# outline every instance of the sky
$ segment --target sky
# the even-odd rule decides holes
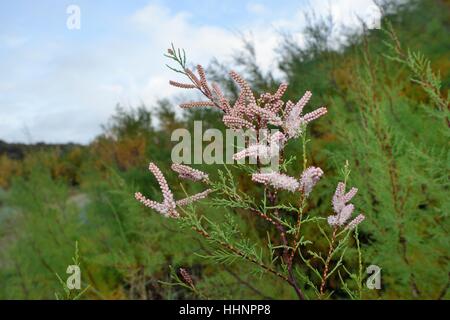
[[[206,65],[213,58],[223,61],[229,60],[231,55],[242,47],[242,34],[251,39],[255,44],[257,62],[266,70],[276,68],[276,50],[280,42],[280,32],[289,32],[302,45],[302,29],[305,25],[304,13],[313,11],[319,15],[331,12],[338,24],[357,24],[358,16],[372,18],[373,6],[372,0],[288,0],[284,1],[250,0],[186,0],[182,1],[144,0],[113,1],[101,0],[39,0],[0,1],[0,139],[8,142],[89,143],[101,132],[101,127],[113,113],[116,105],[135,106],[145,103],[150,108],[158,99],[174,97],[180,92],[167,84],[170,79],[180,79],[165,67],[166,59],[163,55],[171,43],[186,49],[190,61]],[[75,16],[79,17],[79,28],[69,28],[78,24],[70,24]],[[79,16],[70,10],[75,5],[79,11]]]

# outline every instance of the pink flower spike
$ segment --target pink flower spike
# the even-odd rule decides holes
[[[279,87],[275,93],[273,94],[269,93],[265,93],[261,94],[260,99],[265,102],[274,102],[280,100],[286,91],[288,87],[288,84],[286,83],[281,83],[279,86]]]
[[[247,157],[254,158],[259,158],[263,160],[271,159],[273,157],[279,154],[280,150],[283,148],[285,140],[286,140],[285,135],[281,132],[277,130],[269,139],[269,146],[265,143],[254,144],[240,151],[233,155],[233,160],[239,160],[243,159]]]
[[[196,201],[206,198],[208,195],[208,194],[212,192],[212,189],[208,189],[204,191],[177,201],[176,204],[178,206],[185,206],[190,204]]]
[[[212,83],[212,86],[213,90],[217,97],[219,101],[219,106],[220,104],[221,108],[226,114],[230,112],[230,104],[228,100],[225,97],[222,91],[219,86],[216,83]]]
[[[365,220],[365,216],[362,214],[360,214],[355,218],[347,225],[346,229],[352,230],[363,221]]]
[[[161,214],[167,217],[178,218],[179,216],[178,212],[175,210],[176,206],[172,193],[167,183],[167,182],[159,168],[153,163],[149,163],[149,169],[153,174],[157,180],[159,184],[161,191],[163,195],[163,202],[161,203],[145,198],[140,192],[135,193],[135,198],[139,201],[146,206],[151,208],[155,210]]]
[[[208,174],[196,169],[194,169],[186,165],[178,164],[174,163],[171,167],[173,171],[177,172],[178,173],[180,178],[188,179],[194,181],[207,181],[208,179]]]
[[[345,224],[351,217],[352,214],[354,210],[354,205],[352,204],[348,204],[342,209],[338,216],[338,225],[341,226]]]
[[[267,185],[270,185],[276,189],[280,189],[287,190],[291,192],[295,192],[299,187],[299,182],[295,178],[282,174],[275,172],[268,173],[255,173],[251,176],[253,181]]]
[[[234,129],[253,128],[254,128],[253,124],[250,122],[246,120],[235,116],[225,115],[223,118],[223,120],[224,124],[230,128]]]
[[[233,155],[233,159],[236,160],[240,160],[248,157],[251,158],[255,158],[266,159],[270,157],[270,147],[266,145],[260,144],[253,144],[255,145],[250,145],[249,147],[242,150]]]
[[[287,140],[285,135],[280,131],[277,131],[270,136],[270,144],[271,148],[278,148],[278,150],[282,149],[286,141]]]
[[[278,89],[273,96],[273,100],[280,100],[285,93],[288,87],[288,84],[286,83],[281,83]]]
[[[312,94],[310,91],[306,91],[302,98],[301,98],[295,106],[298,110],[295,112],[299,115],[302,113],[304,106],[308,103],[312,96]]]
[[[250,105],[251,104],[255,104],[256,106],[256,100],[254,96],[250,86],[237,72],[231,70],[230,74],[231,78],[238,84],[242,91],[242,92],[247,99]]]
[[[146,198],[139,192],[135,192],[135,198],[144,205],[155,210],[164,216],[175,218],[179,218],[180,216],[176,210],[176,206],[183,206],[206,197],[212,190],[208,189],[202,192],[175,202],[171,191],[168,186],[167,182],[159,168],[153,163],[149,163],[149,169],[154,175],[158,182],[163,195],[163,202],[161,203]],[[208,178],[207,174],[195,169],[179,164],[173,164],[171,168],[182,176],[193,179],[204,180]]]
[[[343,198],[345,202],[349,202],[356,194],[358,190],[357,188],[353,187],[352,187],[349,192],[344,195]]]
[[[169,207],[175,209],[175,203],[172,192],[171,191],[169,187],[165,178],[160,170],[154,163],[150,163],[149,165],[149,169],[153,174],[157,180],[160,186],[161,192],[162,190],[164,200],[163,203]]]
[[[258,115],[262,119],[274,125],[279,125],[283,124],[281,118],[271,111],[257,106],[256,104],[250,104],[245,108],[243,109],[244,113],[249,116],[249,117],[254,118]]]
[[[200,77],[200,82],[206,96],[210,97],[212,96],[211,91],[211,89],[210,89],[207,81],[205,72],[202,66],[201,65],[197,65],[197,71]]]
[[[320,168],[316,167],[308,167],[302,174],[300,180],[300,187],[303,191],[307,198],[315,185],[320,179],[323,174],[323,172]]]
[[[290,117],[284,121],[284,129],[287,134],[289,138],[295,138],[299,137],[302,132],[303,119],[301,118],[296,118]]]
[[[184,109],[194,108],[199,107],[213,107],[216,105],[212,102],[208,101],[195,101],[197,102],[192,102],[184,103],[180,104],[180,107]]]
[[[354,204],[347,204],[353,197],[357,192],[358,188],[351,188],[349,192],[345,193],[346,186],[343,182],[339,182],[332,200],[333,211],[334,210],[336,214],[328,217],[328,223],[332,226],[341,226],[345,225],[350,218],[354,210]],[[359,221],[355,219],[357,223],[361,222],[363,220]],[[356,217],[361,220],[361,218]]]
[[[304,107],[308,102],[313,94],[309,91],[306,91],[304,95],[295,105],[290,101],[286,104],[286,108],[284,114],[285,120],[289,120],[292,121],[295,119],[299,119],[301,116]]]
[[[192,84],[181,83],[174,81],[171,80],[170,79],[169,84],[175,87],[176,87],[184,89],[192,89],[196,88],[196,86]]]
[[[163,215],[166,216],[168,212],[167,208],[164,205],[152,200],[148,199],[139,192],[136,192],[135,195],[136,200],[137,200],[143,204],[147,207],[151,208],[157,211]]]
[[[284,114],[286,115],[285,118],[290,114],[292,110],[295,105],[292,101],[288,100],[290,101],[287,101],[285,105]]]
[[[309,113],[308,113],[303,116],[303,120],[307,123],[308,123],[326,114],[327,113],[327,109],[325,107],[321,107]]]
[[[336,213],[339,213],[345,205],[345,202],[343,198],[344,197],[345,189],[345,185],[343,182],[339,182],[336,188],[335,194],[334,195],[332,201],[333,208]]]
[[[311,92],[307,91],[304,96],[300,99],[298,103],[294,105],[289,100],[286,104],[284,115],[284,120],[283,127],[289,138],[297,138],[302,132],[302,126],[318,118],[327,113],[327,109],[324,107],[319,108],[303,116],[301,115],[304,107],[311,97],[312,96]]]

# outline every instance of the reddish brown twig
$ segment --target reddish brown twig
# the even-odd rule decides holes
[[[328,276],[329,266],[334,249],[334,244],[336,239],[337,229],[338,231],[338,226],[335,226],[333,232],[332,238],[331,240],[329,249],[326,261],[325,260],[324,272],[323,270],[322,280],[320,288],[320,295],[322,296],[324,292],[327,276]]]

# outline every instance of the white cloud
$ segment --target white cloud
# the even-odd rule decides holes
[[[373,0],[336,0],[332,1],[328,0],[315,0],[311,10],[315,11],[319,15],[328,15],[330,12],[333,17],[333,20],[336,24],[336,29],[338,30],[343,26],[354,29],[361,27],[361,23],[360,18],[367,23],[380,19],[380,13]]]
[[[161,5],[150,3],[127,18],[120,27],[117,35],[111,39],[98,39],[75,46],[69,41],[58,44],[50,40],[35,47],[30,45],[25,37],[0,37],[0,43],[16,50],[18,54],[7,61],[0,61],[0,69],[13,64],[8,75],[11,79],[0,78],[0,89],[7,88],[6,94],[0,94],[0,138],[12,141],[25,140],[23,128],[27,126],[36,141],[62,142],[66,141],[89,142],[100,130],[100,124],[105,122],[112,113],[117,102],[127,105],[136,105],[143,102],[151,106],[158,98],[171,97],[180,94],[179,90],[168,85],[169,79],[179,77],[164,66],[168,61],[163,55],[170,43],[187,49],[189,62],[207,64],[213,56],[222,61],[228,59],[242,44],[236,33],[223,27],[201,23],[190,12],[174,12]],[[278,31],[291,31],[301,45],[304,41],[301,30],[305,24],[302,7],[295,10],[288,16],[273,18],[266,15],[269,9],[255,2],[247,5],[247,11],[254,14],[238,29],[245,35],[251,35],[256,46],[257,61],[264,69],[275,68],[276,49],[280,40]],[[316,0],[313,7],[318,15],[327,13],[330,8],[339,23],[348,22],[351,9],[363,14],[372,0],[336,0],[330,4],[329,0]],[[81,37],[86,28],[79,30]]]
[[[197,23],[189,13],[185,12],[172,13],[166,8],[156,4],[151,4],[132,15],[130,20],[138,30],[141,30],[143,35],[148,37],[151,42],[152,50],[160,50],[158,54],[161,56],[169,46],[170,42],[174,43],[179,47],[189,48],[189,52],[194,59],[203,60],[213,56],[224,57],[231,53],[233,49],[239,44],[239,40],[229,31],[222,28],[208,25],[204,25]]]
[[[113,112],[116,103],[135,106],[143,102],[150,106],[159,98],[173,96],[180,91],[170,86],[167,81],[178,76],[165,67],[168,59],[163,56],[171,42],[188,49],[190,61],[195,62],[208,63],[213,56],[220,59],[229,55],[241,42],[228,30],[212,26],[195,24],[188,13],[173,13],[163,6],[151,4],[132,15],[122,27],[123,31],[116,39],[70,48],[63,52],[57,50],[51,58],[38,56],[33,62],[33,66],[25,78],[22,73],[20,85],[6,95],[0,95],[0,138],[11,141],[24,140],[24,126],[31,132],[34,141],[44,140],[51,142],[71,141],[88,142],[100,131],[100,124],[105,122]],[[10,83],[2,82],[1,87],[11,87]],[[25,48],[26,52],[34,48]],[[38,73],[39,81],[35,80]]]
[[[247,11],[252,14],[263,14],[267,12],[267,8],[262,4],[258,3],[251,2],[253,3],[248,3],[246,7]]]
[[[0,35],[0,44],[6,47],[7,48],[12,49],[20,47],[24,45],[28,40],[28,39],[29,38],[15,35]]]

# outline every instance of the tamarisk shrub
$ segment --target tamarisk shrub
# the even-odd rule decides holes
[[[236,182],[236,176],[227,164],[224,170],[218,170],[218,179],[214,180],[202,171],[180,164],[173,164],[172,169],[183,179],[205,184],[209,187],[204,191],[181,200],[175,201],[171,190],[163,174],[154,163],[150,163],[149,169],[158,181],[163,197],[162,203],[148,199],[139,192],[135,194],[136,199],[164,216],[178,220],[182,226],[193,230],[206,239],[215,250],[205,257],[221,262],[245,261],[254,265],[256,270],[263,275],[274,276],[291,286],[299,299],[314,298],[327,298],[327,279],[342,267],[342,260],[349,243],[349,239],[354,230],[360,259],[359,242],[357,238],[357,225],[365,219],[361,213],[351,221],[354,205],[347,203],[356,195],[357,189],[353,187],[345,194],[346,182],[350,171],[347,164],[343,171],[344,181],[339,183],[332,201],[332,206],[335,214],[328,217],[310,216],[307,211],[307,199],[325,173],[319,167],[307,166],[306,147],[306,128],[308,123],[328,113],[324,106],[303,115],[303,110],[313,94],[308,91],[296,102],[281,100],[288,84],[282,83],[275,93],[266,92],[259,95],[255,94],[248,83],[235,70],[229,73],[240,89],[240,94],[234,104],[229,101],[216,83],[209,84],[203,67],[198,65],[195,72],[187,67],[185,52],[172,46],[165,55],[178,65],[169,68],[187,77],[188,83],[170,81],[171,85],[183,89],[198,90],[207,100],[182,103],[181,108],[195,108],[212,107],[221,110],[223,123],[230,129],[239,130],[245,129],[266,130],[275,127],[278,131],[255,143],[251,143],[234,155],[233,159],[257,158],[256,165],[233,165],[234,169],[249,173],[253,182],[261,187],[261,195],[259,199],[242,192]],[[219,224],[196,212],[194,202],[205,198],[212,193],[209,204],[226,208],[238,214],[242,212],[264,219],[269,232],[277,232],[279,244],[273,244],[269,237],[263,248],[241,234],[231,214],[226,216],[226,223]],[[305,239],[300,228],[306,224],[316,224],[320,231],[319,235],[326,238],[329,248],[325,258],[307,247],[316,239]],[[300,138],[303,152],[303,172],[292,175],[288,174],[289,165],[296,157],[284,155],[285,144]],[[272,157],[279,153],[278,166],[280,172],[264,168],[260,160]],[[345,270],[357,283],[358,290],[362,291],[361,260],[358,274]],[[185,281],[180,284],[197,291],[190,277],[186,277],[186,270],[180,269]],[[283,193],[295,194],[296,203],[284,201]],[[346,284],[342,284],[351,297],[355,297]],[[338,261],[334,266],[331,259],[339,255]],[[328,232],[323,226],[324,222],[328,227]]]

